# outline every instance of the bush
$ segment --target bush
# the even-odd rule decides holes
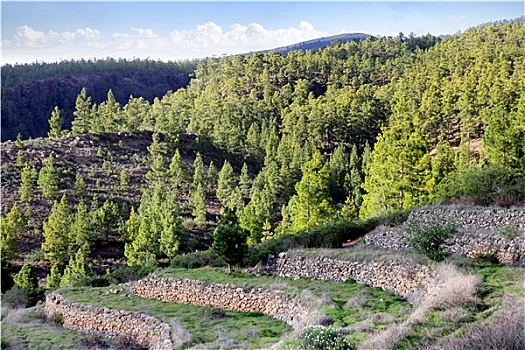
[[[333,328],[321,326],[311,326],[302,330],[299,335],[299,338],[303,347],[308,350],[313,349],[326,350],[330,349],[350,350],[357,349],[356,345],[346,340],[342,332]]]
[[[190,268],[188,269],[203,267],[203,266],[224,267],[226,263],[211,249],[204,251],[198,251],[182,255],[178,255],[171,259],[171,266],[178,268]]]
[[[261,261],[266,261],[269,254],[275,255],[282,252],[298,248],[340,248],[344,242],[360,237],[372,230],[377,224],[377,220],[370,220],[358,222],[340,220],[332,223],[292,234],[284,234],[275,238],[250,247],[248,253],[243,262],[243,266],[254,266]]]
[[[406,225],[406,230],[409,236],[409,243],[413,250],[426,256],[435,261],[443,261],[449,254],[444,248],[444,244],[448,238],[457,233],[457,226],[454,224],[442,222],[438,217],[434,217],[429,222],[415,221],[417,220],[411,221]]]
[[[138,271],[139,267],[135,266],[135,267],[125,265],[119,267],[113,271],[110,275],[110,279],[111,283],[115,284],[119,284],[124,283],[135,280],[137,279],[136,272]]]
[[[75,287],[103,287],[108,286],[111,284],[110,277],[108,276],[99,276],[95,277],[85,277],[81,278],[73,283],[74,288]]]
[[[2,304],[7,304],[13,308],[25,308],[33,306],[40,300],[43,300],[45,296],[45,292],[43,288],[38,288],[31,290],[26,289],[18,286],[14,286],[14,287],[7,291],[2,297]]]
[[[473,204],[485,206],[496,205],[507,207],[518,204],[525,201],[525,179],[516,172],[501,165],[497,164],[492,164],[481,168],[475,167],[471,167],[456,173],[441,188],[443,198],[461,199],[465,199]]]

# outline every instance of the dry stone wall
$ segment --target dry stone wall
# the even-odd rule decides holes
[[[302,256],[298,254],[281,253],[276,257],[270,254],[266,269],[268,273],[285,277],[297,278],[302,277],[324,280],[343,281],[352,278],[358,283],[381,288],[408,298],[427,289],[432,273],[428,266],[411,262],[393,261],[378,261],[374,262],[341,260],[327,257],[312,257]]]
[[[141,297],[154,298],[163,301],[217,308],[225,310],[244,312],[260,312],[278,319],[297,329],[312,311],[297,298],[292,298],[283,291],[273,290],[266,290],[262,288],[252,288],[246,289],[227,284],[217,284],[187,279],[180,279],[168,277],[161,278],[151,274],[148,278],[135,282],[129,291]]]
[[[170,328],[168,324],[162,322],[158,319],[142,312],[132,312],[113,310],[103,307],[94,307],[75,302],[65,298],[59,294],[54,292],[47,295],[44,310],[47,317],[52,318],[59,314],[62,318],[64,327],[90,333],[98,334],[105,337],[120,338],[125,338],[140,346],[147,347],[151,349],[159,350],[174,349],[170,337]]]
[[[446,222],[455,223],[464,231],[497,231],[507,227],[513,227],[520,232],[525,234],[525,210],[515,209],[506,209],[502,210],[490,209],[455,209],[447,208],[437,209],[419,210],[412,211],[409,215],[407,221],[416,220],[424,222],[428,222],[437,216]]]
[[[516,209],[510,210],[473,210],[435,209],[414,211],[409,215],[408,222],[413,221],[429,222],[436,217],[445,222],[458,224],[459,233],[445,242],[444,249],[452,254],[463,255],[470,257],[493,256],[500,262],[519,265],[525,265],[525,211]],[[390,250],[409,250],[409,239],[402,227],[395,229],[381,229],[365,235],[365,244],[375,247]],[[496,232],[505,228],[510,228],[518,233],[521,237],[508,238]]]

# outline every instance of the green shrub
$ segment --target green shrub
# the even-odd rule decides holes
[[[197,268],[205,266],[224,267],[225,265],[224,261],[211,249],[204,251],[198,251],[182,255],[178,255],[171,259],[171,266],[178,268]]]
[[[250,247],[248,254],[243,262],[244,266],[254,266],[261,261],[266,261],[268,254],[275,254],[297,248],[340,248],[344,242],[363,236],[377,225],[377,220],[371,220],[358,222],[339,220],[330,224],[321,226],[292,234],[283,234],[275,238]]]
[[[435,261],[443,261],[449,254],[444,248],[444,244],[448,238],[457,233],[457,226],[454,224],[442,222],[437,216],[427,222],[423,222],[415,220],[410,222],[406,225],[406,230],[409,236],[409,243],[413,250],[417,252],[425,255],[429,258]]]
[[[17,286],[15,286],[8,290],[2,297],[2,302],[3,306],[6,304],[10,305],[13,308],[25,308],[29,306],[30,302],[30,291]]]
[[[471,167],[456,173],[445,183],[440,187],[441,196],[445,198],[465,199],[473,204],[485,206],[494,205],[505,207],[509,207],[525,201],[525,179],[516,172],[501,165],[497,164],[492,164],[481,168],[475,167]]]
[[[63,315],[61,313],[57,312],[55,312],[52,317],[51,322],[56,325],[63,325],[64,321],[63,319]]]
[[[333,328],[321,326],[311,326],[302,330],[299,335],[299,338],[304,349],[311,350],[326,350],[331,349],[350,350],[357,349],[356,345],[346,340],[342,332]]]
[[[121,266],[119,267],[110,274],[111,282],[115,284],[125,283],[131,281],[136,280],[137,278],[137,272],[139,268],[139,267],[136,266],[132,267],[125,265],[126,266]]]

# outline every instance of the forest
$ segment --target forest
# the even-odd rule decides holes
[[[244,237],[249,247],[288,235],[365,220],[435,202],[458,202],[506,207],[525,204],[525,24],[522,20],[476,26],[461,34],[444,38],[404,36],[373,38],[332,45],[318,50],[292,51],[285,55],[274,52],[220,57],[160,67],[154,62],[127,62],[122,69],[147,78],[149,66],[167,80],[156,82],[171,87],[162,95],[131,95],[122,103],[122,91],[106,90],[103,101],[87,86],[59,109],[58,100],[46,101],[50,113],[45,117],[47,139],[74,141],[88,135],[149,135],[143,161],[132,162],[134,155],[126,156],[117,174],[109,168],[115,153],[100,149],[96,156],[101,168],[89,171],[105,173],[119,180],[104,202],[89,189],[100,189],[101,179],[55,167],[65,152],[51,152],[38,160],[25,159],[27,149],[38,140],[24,140],[42,130],[41,116],[19,122],[16,110],[2,111],[2,127],[7,126],[6,138],[18,138],[14,143],[20,150],[15,171],[18,197],[2,209],[2,259],[14,260],[19,257],[18,239],[22,235],[40,235],[42,253],[49,266],[47,288],[69,285],[89,275],[88,260],[96,258],[95,248],[111,242],[121,244],[123,257],[128,266],[153,266],[173,262],[201,246],[187,242],[192,233],[210,245],[209,237],[217,238],[213,244],[215,251],[224,251],[219,228],[222,219],[237,223],[236,237]],[[15,66],[2,73],[3,92],[29,78],[17,76]],[[28,225],[28,218],[43,203],[49,207],[41,224]],[[144,167],[133,175],[136,196],[128,195],[134,163]],[[243,258],[224,252],[228,264],[242,264]],[[90,69],[99,65],[84,63],[87,75],[98,74]],[[105,61],[102,66],[113,72],[116,62]],[[192,78],[186,85],[182,76],[192,72]],[[45,67],[62,71],[60,65]],[[30,110],[33,99],[23,105]],[[72,181],[60,181],[64,175]]]
[[[47,121],[54,106],[60,106],[65,119],[65,125],[69,128],[75,107],[75,100],[82,88],[88,88],[94,103],[99,103],[104,100],[109,89],[111,88],[118,102],[125,105],[130,96],[141,97],[151,102],[157,96],[161,96],[170,90],[176,90],[187,85],[190,79],[189,74],[195,69],[196,61],[166,62],[136,59],[132,60],[107,58],[95,60],[62,61],[58,63],[41,63],[14,65],[6,64],[1,67],[1,84],[2,94],[1,105],[2,141],[14,140],[19,132],[24,139],[45,136],[49,127]]]

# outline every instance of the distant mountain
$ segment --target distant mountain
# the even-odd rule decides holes
[[[286,54],[292,51],[303,50],[301,51],[312,50],[316,50],[330,45],[334,42],[343,42],[356,41],[363,40],[372,36],[368,34],[360,33],[345,33],[331,36],[318,38],[290,45],[268,50],[256,51],[262,53],[267,53],[271,51],[274,51],[282,54]]]

